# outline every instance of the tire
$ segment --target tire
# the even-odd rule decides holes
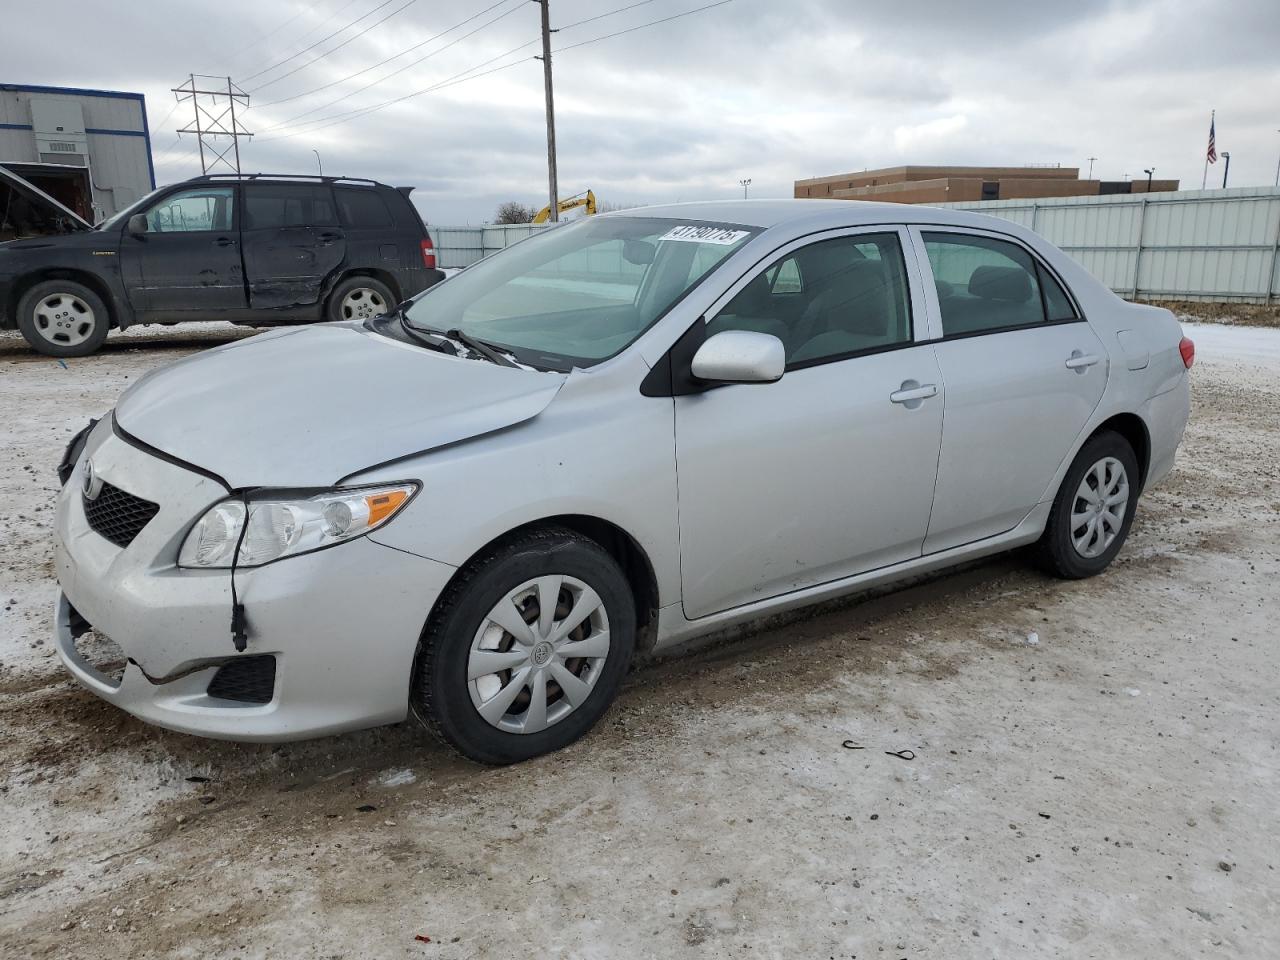
[[[106,339],[111,323],[109,311],[101,297],[90,288],[78,282],[54,279],[35,284],[20,298],[17,309],[17,326],[33,349],[45,355],[62,358],[87,356],[97,351]]]
[[[618,562],[596,543],[566,528],[547,528],[524,533],[500,544],[459,572],[441,597],[424,630],[416,657],[410,703],[422,723],[446,744],[472,760],[491,765],[507,765],[561,749],[577,740],[600,720],[615,697],[632,659],[636,629],[634,597]],[[557,592],[557,605],[548,630],[539,623],[538,578]],[[557,642],[556,632],[593,603],[583,587],[600,601],[584,622]],[[529,643],[522,644],[490,618],[496,614],[510,624],[527,623],[530,631],[515,627]],[[559,679],[567,672],[577,678],[572,698]],[[568,645],[591,656],[567,659],[559,652]],[[506,667],[510,668],[474,676],[468,668]],[[535,698],[541,685],[545,710],[535,710]],[[529,732],[519,732],[519,726],[533,726]]]
[[[1127,440],[1117,433],[1105,431],[1090,438],[1080,450],[1067,473],[1055,499],[1043,534],[1035,549],[1038,562],[1047,572],[1064,579],[1080,579],[1093,576],[1107,568],[1122,547],[1128,535],[1141,491],[1139,467],[1135,453]],[[1088,498],[1082,496],[1086,486],[1092,491],[1100,484],[1112,494],[1099,498],[1106,515],[1100,515]],[[1113,523],[1121,502],[1116,502],[1122,487],[1125,494],[1118,527]],[[1095,517],[1091,535],[1089,523],[1080,518],[1087,515]]]
[[[332,322],[361,321],[392,311],[397,304],[396,296],[385,283],[369,276],[353,276],[340,281],[331,293],[326,306],[326,319]]]

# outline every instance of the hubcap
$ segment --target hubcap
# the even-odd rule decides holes
[[[468,687],[473,704],[486,722],[506,732],[521,734],[536,733],[564,719],[586,700],[600,676],[610,651],[609,624],[603,601],[590,586],[571,576],[549,575],[526,581],[499,601],[482,622],[472,642],[468,662]]]
[[[387,313],[387,303],[376,289],[361,287],[352,290],[345,296],[341,304],[341,310],[344,320],[363,320]]]
[[[36,305],[33,313],[34,327],[41,337],[51,343],[63,346],[76,346],[88,339],[95,329],[95,314],[91,307],[79,297],[66,293],[55,293],[45,297]]]
[[[1076,492],[1072,507],[1070,532],[1073,545],[1078,554],[1089,559],[1098,557],[1110,547],[1120,532],[1126,512],[1129,496],[1129,485],[1124,465],[1115,458],[1107,457],[1094,464],[1085,474]]]

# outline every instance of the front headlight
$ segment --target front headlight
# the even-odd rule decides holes
[[[239,551],[238,567],[256,567],[278,559],[335,545],[368,533],[389,521],[411,498],[418,488],[415,484],[401,484],[384,487],[335,490],[304,498],[251,497],[248,502],[248,522]],[[195,568],[229,568],[245,522],[245,503],[237,498],[216,503],[199,519],[187,536],[179,553],[178,566]]]

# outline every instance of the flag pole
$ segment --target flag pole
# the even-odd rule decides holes
[[[1206,189],[1207,182],[1208,152],[1206,148],[1204,164],[1204,171],[1202,177],[1202,189]],[[1211,131],[1213,131],[1216,113],[1216,110],[1211,110]]]

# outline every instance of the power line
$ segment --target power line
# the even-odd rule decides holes
[[[404,4],[382,18],[369,25],[329,50],[324,51],[311,60],[285,73],[254,88],[255,91],[271,86],[335,53],[347,45],[398,14],[418,1],[416,0],[407,0]]]
[[[260,36],[257,41],[242,49],[232,62],[238,63],[244,60],[247,54],[256,49],[287,26],[295,22],[305,14],[311,12],[305,4],[297,13],[278,24],[275,28]],[[346,5],[350,6],[353,0]]]
[[[411,62],[379,79],[356,90],[269,127],[264,132],[269,133],[298,126],[305,126],[315,124],[328,126],[326,121],[337,118],[343,118],[354,115],[369,108],[368,106],[358,108],[338,114],[322,117],[307,121],[301,119],[312,114],[337,104],[382,83],[415,66],[469,37],[515,12],[517,6],[464,35],[437,49]],[[564,31],[645,5],[654,0],[638,0],[638,1],[610,11],[567,24],[554,32]],[[538,42],[538,38],[535,38],[481,63],[468,70],[442,81],[447,85],[452,85],[451,81],[456,79],[490,64],[522,49]],[[434,83],[429,89],[440,89]],[[490,7],[483,11],[478,16],[494,8]],[[386,106],[398,100],[386,102]],[[488,71],[486,74],[497,71]]]
[[[297,125],[311,128],[264,138],[259,142],[267,142],[290,138],[340,124],[359,117],[377,112],[387,107],[419,96],[502,71],[526,62],[524,58],[479,73],[475,71],[536,42],[535,39],[443,80],[413,92],[369,106],[309,121],[303,121]],[[562,47],[551,52],[556,53],[585,46],[682,18],[731,3],[734,0],[718,0],[712,3],[666,17]],[[287,125],[282,124],[274,129],[281,129]]]
[[[366,18],[394,2],[396,0],[384,0],[371,10],[296,53],[255,73],[243,78],[244,81],[251,80],[266,73],[268,73],[306,53]]]
[[[265,109],[306,97],[346,82],[371,71],[421,47],[441,38],[511,0],[499,0],[484,9],[449,28],[396,54],[355,73],[307,91],[264,104],[259,105],[257,109]],[[521,4],[524,0],[518,0]]]

